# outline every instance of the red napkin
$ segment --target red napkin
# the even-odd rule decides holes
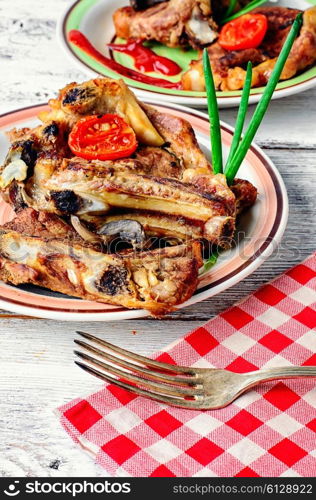
[[[143,477],[171,476],[182,477],[248,477],[252,476],[271,477],[316,477],[316,420],[315,415],[316,397],[315,378],[291,380],[266,383],[243,395],[227,408],[210,411],[193,411],[169,407],[135,395],[112,385],[105,385],[97,392],[83,399],[77,399],[59,408],[60,420],[69,435],[85,449],[93,453],[97,463],[104,467],[111,475]],[[218,367],[241,373],[259,368],[292,365],[316,365],[316,333],[312,330],[316,325],[316,253],[303,263],[295,267],[241,302],[169,346],[154,358],[161,361],[198,367]]]

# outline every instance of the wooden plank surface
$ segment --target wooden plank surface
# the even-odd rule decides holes
[[[82,324],[25,318],[0,310],[0,399],[1,403],[0,422],[0,476],[26,476],[104,476],[105,472],[96,466],[88,456],[74,445],[61,428],[53,413],[55,407],[77,396],[93,391],[100,386],[99,382],[81,371],[73,364],[73,340],[76,329],[82,328]],[[316,88],[304,93],[273,102],[257,137],[257,141],[266,151],[280,170],[288,190],[290,205],[289,221],[285,235],[277,251],[252,275],[239,284],[218,296],[177,312],[162,321],[147,319],[120,322],[84,324],[86,329],[122,346],[146,354],[152,353],[241,299],[261,285],[312,253],[316,245],[315,201],[316,139]],[[85,75],[72,64],[61,51],[55,36],[56,19],[71,1],[65,0],[49,0],[45,2],[30,0],[0,0],[0,70],[1,92],[0,113],[21,107],[45,101],[67,82],[85,79]],[[221,110],[222,119],[232,124],[237,110]]]

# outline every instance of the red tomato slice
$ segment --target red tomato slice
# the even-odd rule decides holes
[[[254,48],[258,47],[260,45],[264,38],[268,28],[268,22],[266,16],[259,14],[246,14],[225,24],[222,29],[219,36],[219,43],[225,50],[238,50]]]
[[[132,128],[119,115],[113,114],[106,114],[102,116],[93,115],[84,117],[75,124],[69,136],[68,143],[71,150],[75,155],[85,159],[91,160],[95,159],[104,160],[111,160],[128,157],[136,150],[137,146],[136,136]]]

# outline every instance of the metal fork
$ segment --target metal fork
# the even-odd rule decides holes
[[[201,410],[221,408],[228,405],[244,392],[260,383],[273,380],[303,377],[316,377],[316,366],[305,366],[301,367],[293,366],[264,369],[240,374],[221,369],[196,368],[177,366],[156,361],[115,346],[88,333],[78,331],[77,333],[93,344],[75,338],[75,343],[90,354],[76,350],[73,352],[86,363],[75,361],[77,365],[89,373],[101,379],[141,396],[152,399],[161,403],[183,408]]]

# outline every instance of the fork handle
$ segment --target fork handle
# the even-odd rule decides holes
[[[304,366],[300,367],[294,366],[294,367],[291,366],[287,367],[280,367],[268,369],[264,369],[244,374],[250,383],[256,383],[274,380],[279,379],[286,379],[304,377],[316,377],[316,366]]]

